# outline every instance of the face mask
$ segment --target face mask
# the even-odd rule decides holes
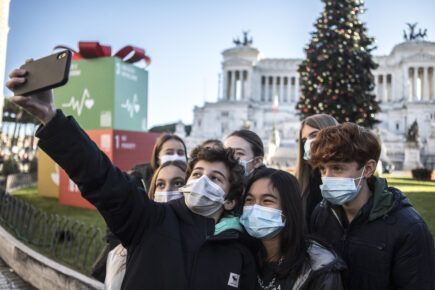
[[[361,188],[360,184],[365,170],[365,166],[359,178],[330,177],[322,177],[322,185],[320,185],[321,193],[324,198],[331,203],[337,205],[342,205],[351,201],[356,198]],[[358,185],[355,184],[355,180],[359,180]]]
[[[255,159],[250,159],[252,160],[239,160],[239,164],[244,168],[244,175],[245,177],[250,175],[253,170],[249,171],[248,172],[248,167],[247,167],[249,163],[253,161]]]
[[[163,164],[170,161],[181,161],[185,163],[187,163],[187,160],[185,155],[181,156],[177,154],[172,154],[174,155],[164,155],[159,157],[160,163],[161,164]]]
[[[184,194],[186,206],[193,212],[200,215],[207,217],[215,213],[222,208],[225,200],[224,198],[225,194],[224,190],[218,185],[213,182],[205,175],[204,175],[198,179],[190,181],[184,186],[178,189]]]
[[[178,191],[174,191],[160,192],[156,191],[154,197],[154,201],[162,203],[172,201],[170,200],[175,200],[183,197],[183,195],[182,193]]]
[[[275,236],[281,231],[285,224],[282,217],[282,211],[277,209],[262,206],[258,205],[252,206],[244,206],[242,215],[239,222],[243,225],[250,236],[261,239],[266,239],[271,238]]]
[[[311,145],[314,140],[315,139],[307,139],[304,144],[304,152],[303,159],[307,161],[310,160],[311,146]]]

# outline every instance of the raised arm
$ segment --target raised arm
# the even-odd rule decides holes
[[[124,245],[128,245],[139,239],[148,228],[162,221],[165,213],[165,207],[149,200],[144,191],[136,186],[125,172],[120,171],[96,145],[71,117],[65,117],[63,113],[55,108],[51,91],[46,91],[37,95],[31,96],[11,96],[11,101],[20,106],[40,120],[43,125],[38,130],[36,134],[39,139],[39,147],[43,150],[58,164],[66,171],[69,176],[78,186],[84,198],[94,204],[103,216],[112,232],[121,240]],[[13,90],[25,81],[25,70],[14,70],[10,75],[11,79],[7,83],[7,87]]]

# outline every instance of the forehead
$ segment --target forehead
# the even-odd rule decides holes
[[[174,139],[169,139],[171,140],[168,140],[162,144],[161,151],[167,150],[170,149],[177,150],[181,149],[184,150],[184,148],[183,144],[179,141]]]
[[[236,149],[242,149],[246,151],[251,151],[251,147],[249,142],[242,138],[237,136],[230,136],[224,140],[224,146],[228,148],[228,147]]]
[[[224,175],[225,177],[229,178],[229,171],[225,164],[224,163],[220,161],[210,162],[203,160],[199,160],[195,165],[193,169],[196,170],[194,169],[202,168],[204,174],[210,173],[214,171],[218,171]]]
[[[312,127],[306,124],[305,124],[302,129],[301,132],[301,138],[306,139],[304,138],[308,138],[312,133],[320,131],[319,130],[319,129]]]
[[[355,161],[349,162],[333,161],[329,161],[324,163],[319,164],[320,167],[328,168],[333,167],[337,167],[337,166],[349,169],[358,169],[358,163]]]
[[[161,179],[171,179],[175,178],[180,177],[184,179],[186,175],[186,173],[175,165],[170,165],[161,169],[158,175],[158,178]]]
[[[279,194],[278,192],[273,186],[269,178],[262,178],[260,179],[255,181],[251,186],[248,192],[252,195],[256,197],[259,197],[264,194],[271,194],[279,198]]]

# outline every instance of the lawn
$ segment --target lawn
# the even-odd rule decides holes
[[[390,176],[386,176],[389,186],[398,188],[409,198],[412,204],[423,217],[429,228],[433,236],[435,235],[435,181],[420,181],[414,180],[410,178]]]
[[[56,198],[46,197],[40,196],[37,191],[37,187],[30,187],[15,191],[11,194],[49,213],[57,214],[63,216],[67,216],[80,222],[90,225],[94,225],[101,229],[102,232],[105,232],[106,227],[105,222],[99,213],[95,210],[85,209],[69,206],[61,205]]]

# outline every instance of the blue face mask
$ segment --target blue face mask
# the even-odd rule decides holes
[[[356,198],[361,189],[361,185],[360,184],[365,170],[365,166],[359,178],[332,177],[322,177],[322,185],[320,185],[321,193],[324,198],[331,203],[337,205],[342,205],[346,203],[350,202]],[[359,180],[358,185],[354,184],[356,180]]]
[[[277,209],[262,206],[258,205],[252,206],[244,206],[242,215],[240,219],[240,222],[244,227],[250,236],[260,239],[267,239],[272,238],[278,234],[282,229],[284,227],[285,223],[282,216],[282,211]]]

